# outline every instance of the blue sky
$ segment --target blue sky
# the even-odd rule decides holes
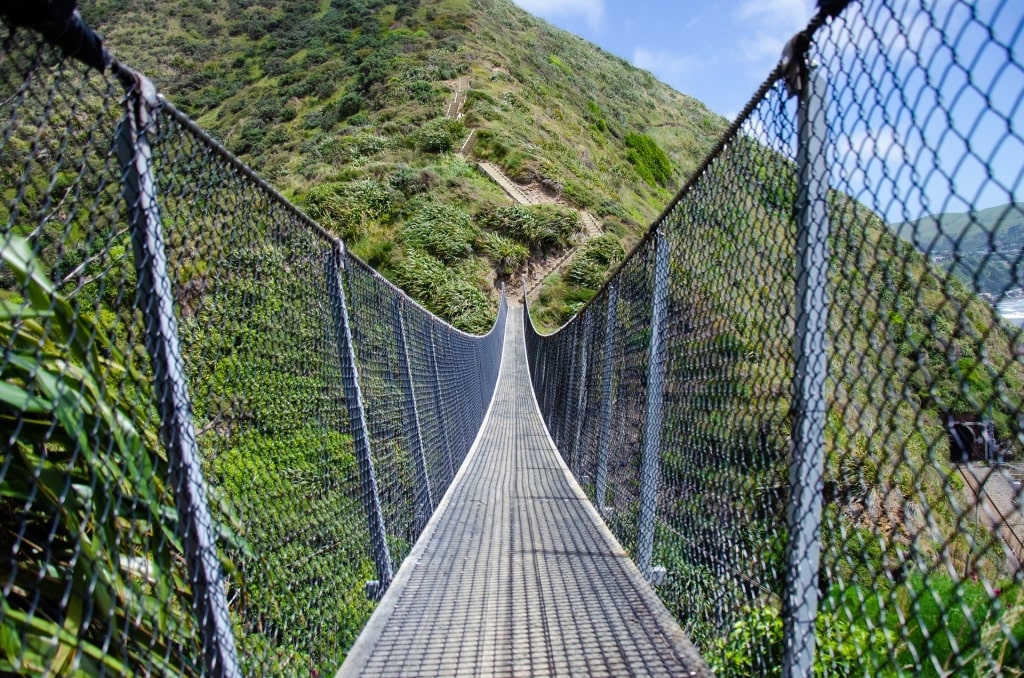
[[[695,97],[720,114],[732,118],[739,112],[779,59],[785,42],[805,25],[814,13],[814,0],[742,0],[735,2],[674,0],[512,0],[519,6],[559,27],[578,35],[646,70],[681,92]]]

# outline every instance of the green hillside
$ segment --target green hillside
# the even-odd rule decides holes
[[[137,0],[100,0],[83,8],[84,16],[104,34],[111,52],[150,76],[167,97],[317,218],[348,241],[353,250],[432,309],[468,330],[484,329],[492,313],[495,278],[517,280],[528,259],[566,249],[579,230],[570,207],[589,210],[622,247],[627,247],[656,215],[726,126],[724,119],[619,58],[525,13],[507,0],[374,0],[305,2],[297,0],[173,0],[155,5]],[[478,159],[490,160],[519,182],[535,184],[566,205],[562,209],[512,208],[504,193],[472,165]],[[571,304],[587,299],[614,258],[591,256],[583,267],[588,273],[559,284],[548,318],[555,323],[565,320]],[[459,78],[469,87],[459,121],[444,117]],[[421,234],[444,230],[443,240],[456,245],[441,251]],[[465,158],[451,153],[476,129]]]

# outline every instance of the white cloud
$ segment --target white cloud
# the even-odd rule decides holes
[[[743,0],[733,12],[738,33],[742,36],[736,43],[736,61],[756,64],[755,68],[762,69],[779,60],[786,42],[798,31],[804,28],[815,12],[814,0]]]
[[[649,71],[665,82],[682,91],[682,83],[691,72],[705,62],[697,57],[661,49],[655,50],[637,46],[633,51],[632,62],[634,66]]]
[[[780,29],[785,31],[794,32],[804,27],[814,13],[814,6],[812,0],[744,0],[736,10],[736,16],[740,21],[755,20],[765,24],[765,28]]]
[[[776,61],[781,58],[783,50],[788,39],[773,35],[762,34],[740,39],[737,43],[739,50],[738,57],[740,61],[764,63]]]
[[[583,18],[593,30],[597,31],[603,19],[605,10],[604,5],[604,0],[512,0],[519,6],[529,12],[545,18],[558,17],[568,17],[577,16]]]

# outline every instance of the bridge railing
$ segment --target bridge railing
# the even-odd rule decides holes
[[[503,299],[494,329],[484,337],[466,335],[432,316],[355,257],[152,90],[149,82],[105,55],[86,28],[65,15],[60,25],[37,23],[76,56],[107,72],[103,76],[45,43],[36,32],[0,24],[0,347],[0,430],[4,451],[0,468],[0,587],[0,672],[102,675],[325,675],[336,669],[459,467],[484,416],[500,363],[505,308]],[[16,21],[32,22],[56,2],[4,8]]]
[[[1021,485],[1013,470],[1024,454],[1024,341],[1019,324],[1024,265],[1024,164],[1024,8],[1018,3],[865,1],[829,4],[789,46],[788,53],[707,160],[591,303],[550,336],[527,329],[531,372],[541,409],[560,451],[613,530],[719,675],[1010,675],[1024,670]]]

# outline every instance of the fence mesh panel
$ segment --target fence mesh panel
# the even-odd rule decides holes
[[[66,59],[29,32],[1,26],[0,105],[2,112],[0,278],[0,418],[5,451],[0,471],[4,602],[0,619],[0,672],[195,675],[225,670],[204,660],[219,642],[194,612],[199,587],[183,544],[196,529],[214,538],[230,617],[225,631],[236,638],[240,672],[246,675],[322,675],[335,670],[374,608],[366,587],[380,572],[368,522],[369,497],[352,442],[360,436],[350,420],[339,311],[331,288],[344,290],[366,408],[365,418],[388,546],[395,566],[403,559],[462,462],[483,417],[498,374],[505,306],[493,331],[484,338],[463,334],[430,315],[377,275],[292,207],[167,103],[157,104],[144,130],[162,231],[171,299],[186,386],[213,525],[180,514],[159,413],[169,395],[154,385],[145,327],[152,320],[169,327],[153,299],[139,297],[130,218],[123,193],[134,169],[123,169],[115,148],[142,94]],[[416,472],[419,450],[431,495]]]
[[[3,376],[0,410],[4,452],[0,474],[3,607],[0,628],[4,639],[0,671],[104,674],[139,673],[195,674],[201,670],[199,629],[189,612],[191,600],[166,460],[154,439],[158,425],[148,373],[143,326],[136,312],[135,276],[120,183],[121,171],[114,152],[114,130],[123,112],[123,94],[116,82],[94,77],[27,34],[4,31],[0,67],[2,205],[3,234],[0,249],[0,372]]]
[[[787,580],[798,601],[817,605],[815,673],[830,675],[910,675],[1017,674],[1024,669],[1021,488],[1024,369],[1019,314],[1024,218],[1020,202],[1024,140],[1024,10],[1018,3],[902,2],[879,0],[850,4],[840,16],[813,22],[804,88],[812,77],[822,82],[825,129],[800,139],[798,107],[777,71],[741,117],[741,122],[591,303],[561,330],[546,336],[527,330],[532,375],[545,418],[563,455],[623,545],[642,561],[644,530],[653,532],[652,579],[666,568],[659,592],[720,675],[777,675],[797,641],[795,601],[786,602]],[[795,368],[802,323],[797,301],[803,201],[798,148],[824,144],[828,235],[826,345],[806,344],[825,362],[823,476],[790,474],[800,464],[795,393],[809,370]],[[820,571],[801,583],[786,557],[798,536],[787,526],[814,523],[814,512],[797,501],[808,484],[822,503]],[[659,283],[667,296],[660,409],[649,407],[654,301]],[[643,489],[645,422],[659,416],[657,485]],[[669,248],[668,275],[658,281],[656,255],[659,239]],[[646,491],[657,493],[653,526],[640,519]]]
[[[407,554],[465,458],[488,408],[500,364],[506,306],[502,301],[496,326],[484,339],[442,326],[427,312],[396,290],[393,285],[359,260],[352,258],[345,269],[351,307],[353,338],[360,365],[361,382],[391,553],[397,562]]]

